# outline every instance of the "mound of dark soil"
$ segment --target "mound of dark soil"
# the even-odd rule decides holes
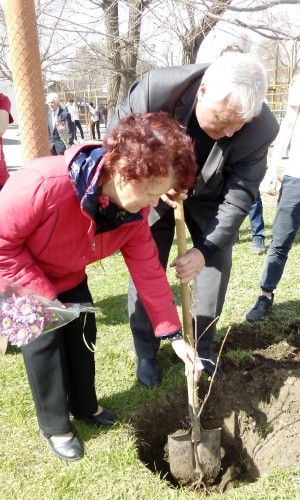
[[[201,423],[204,429],[222,428],[222,447],[223,455],[220,473],[213,486],[209,486],[215,491],[224,491],[229,484],[253,481],[276,466],[283,468],[292,468],[300,464],[300,449],[298,438],[300,431],[300,337],[299,333],[300,323],[294,322],[288,326],[286,340],[276,344],[268,345],[268,340],[261,335],[260,326],[253,332],[243,332],[243,326],[235,330],[229,335],[224,352],[225,372],[223,376],[214,380],[210,396],[204,408],[201,419]],[[171,475],[168,461],[167,436],[179,429],[189,428],[189,419],[187,413],[187,390],[170,393],[162,400],[146,408],[136,424],[140,457],[152,471],[160,472],[174,485],[178,484]],[[225,355],[236,346],[240,349],[250,350],[251,354],[244,359],[237,361]],[[202,400],[209,388],[209,381],[200,382],[199,393]]]

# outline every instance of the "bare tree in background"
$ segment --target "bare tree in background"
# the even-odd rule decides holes
[[[137,75],[138,54],[140,49],[142,20],[144,11],[151,4],[151,0],[130,0],[123,2],[116,0],[90,0],[90,4],[97,6],[103,10],[106,34],[105,55],[104,64],[107,74],[108,118],[112,115],[118,103],[123,100],[131,83],[136,79]],[[121,23],[119,9],[121,4],[128,9],[126,16],[122,17],[127,17],[127,28],[122,32],[120,28]]]
[[[277,25],[278,29],[285,32],[288,36],[283,38],[279,37],[274,44],[274,39],[264,38],[261,48],[259,50],[265,61],[269,60],[269,64],[274,64],[274,55],[276,62],[276,66],[290,68],[292,73],[293,73],[295,69],[300,63],[300,39],[295,36],[295,31],[294,26],[291,26],[290,19],[286,12],[277,13],[275,16],[273,12],[267,12],[265,21],[271,26]]]
[[[232,0],[165,0],[161,9],[156,15],[157,32],[165,30],[166,23],[168,23],[169,31],[173,33],[173,43],[177,39],[181,49],[181,55],[180,64],[192,64],[196,62],[199,49],[204,40],[216,27],[226,32],[234,30],[240,38],[246,33],[253,33],[262,40],[267,39],[271,41],[282,42],[289,40],[300,40],[300,31],[299,22],[293,23],[293,18],[286,16],[285,22],[282,22],[282,15],[278,11],[278,5],[299,5],[299,0],[270,1],[266,0],[258,0],[254,3],[250,0],[243,0],[238,4]]]
[[[205,38],[220,22],[238,26],[242,24],[236,13],[244,13],[243,29],[244,33],[248,25],[250,31],[256,30],[262,37],[270,38],[270,27],[273,26],[273,40],[291,37],[291,30],[285,29],[273,19],[272,25],[270,25],[269,18],[266,23],[261,22],[256,24],[247,21],[247,15],[252,19],[254,13],[262,12],[263,17],[271,7],[278,5],[278,0],[271,1],[259,0],[255,5],[249,0],[242,0],[237,10],[232,4],[233,0],[166,0],[162,2],[135,0],[120,2],[116,0],[107,0],[100,2],[96,0],[89,0],[94,4],[101,5],[104,11],[109,62],[109,82],[108,91],[110,112],[112,113],[117,105],[125,96],[131,83],[137,78],[137,72],[138,54],[142,47],[146,50],[147,26],[141,26],[147,7],[148,19],[152,16],[156,20],[157,33],[161,32],[168,33],[168,37],[172,36],[172,42],[167,41],[165,45],[171,54],[174,45],[181,47],[181,64],[191,64],[196,62],[199,48]],[[120,29],[119,4],[125,4],[128,8],[128,23],[126,33],[121,36]],[[292,5],[297,3],[293,0],[286,0],[286,3]],[[148,39],[152,42],[154,37]]]
[[[190,0],[179,0],[178,2],[171,0],[170,7],[175,14],[176,11],[176,23],[173,24],[173,29],[181,45],[182,51],[181,64],[192,64],[196,62],[199,49],[203,41],[206,37],[222,18],[223,14],[227,11],[232,0],[214,1],[206,3],[201,1],[199,6],[199,2]]]
[[[293,40],[296,48],[300,39],[299,26],[293,24],[293,18],[281,19],[277,9],[278,5],[293,6],[298,4],[299,0],[255,0],[242,0],[238,3],[231,0],[85,0],[84,6],[72,0],[36,0],[36,8],[42,66],[44,75],[55,75],[59,79],[65,79],[69,68],[69,80],[98,84],[97,75],[107,80],[108,102],[110,116],[126,94],[131,83],[139,76],[138,69],[143,64],[145,69],[145,59],[154,65],[175,64],[176,52],[182,51],[179,63],[194,63],[203,40],[218,28],[231,33],[235,30],[239,37],[244,37],[246,32],[270,41],[269,52],[273,49],[274,59],[278,44],[285,45],[287,40]],[[0,7],[0,78],[10,78],[7,46],[3,13]],[[284,61],[287,55],[282,47],[280,53]],[[164,55],[164,48],[168,54]]]
[[[36,0],[35,4],[36,8],[36,15],[38,32],[40,44],[40,52],[43,78],[45,82],[49,73],[60,75],[73,58],[75,47],[82,39],[80,34],[72,23],[72,16],[76,15],[74,9],[74,2],[71,0]],[[4,13],[3,9],[0,5],[0,79],[12,80],[9,62],[9,54]]]

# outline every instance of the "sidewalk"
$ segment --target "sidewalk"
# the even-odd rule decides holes
[[[3,147],[5,158],[6,164],[9,172],[13,172],[24,164],[22,154],[20,139],[18,127],[10,125],[3,136]],[[83,128],[85,140],[91,140],[89,133],[86,128],[85,124],[83,124]],[[101,140],[105,134],[105,129],[104,124],[101,123],[100,127],[101,135]],[[77,129],[77,138],[81,138],[79,132]]]
[[[11,125],[6,131],[3,136],[3,147],[5,158],[6,164],[9,172],[15,171],[15,170],[23,165],[22,154],[19,133],[18,127]]]

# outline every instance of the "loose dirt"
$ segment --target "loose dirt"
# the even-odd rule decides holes
[[[222,463],[219,476],[213,485],[200,485],[208,491],[217,491],[222,492],[241,483],[254,481],[275,467],[292,468],[300,464],[300,449],[298,437],[300,433],[300,322],[292,322],[286,329],[285,341],[270,345],[259,324],[250,331],[243,326],[232,331],[227,340],[223,357],[225,364],[223,376],[214,380],[211,393],[203,412],[202,427],[210,429],[222,426]],[[189,428],[186,390],[174,391],[145,409],[134,424],[136,429],[140,458],[151,470],[161,473],[175,488],[178,484],[170,474],[168,460],[167,436],[179,429]],[[249,352],[248,356],[238,361],[229,356],[230,350],[238,348]],[[200,397],[204,398],[209,386],[209,380],[200,383]],[[187,484],[186,487],[192,488],[196,485]]]

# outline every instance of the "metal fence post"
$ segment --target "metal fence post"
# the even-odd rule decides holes
[[[50,154],[48,137],[48,133],[45,109],[45,102],[42,77],[41,66],[34,0],[4,0],[4,7],[9,47],[14,90],[15,92],[22,152],[24,163],[36,158]]]

